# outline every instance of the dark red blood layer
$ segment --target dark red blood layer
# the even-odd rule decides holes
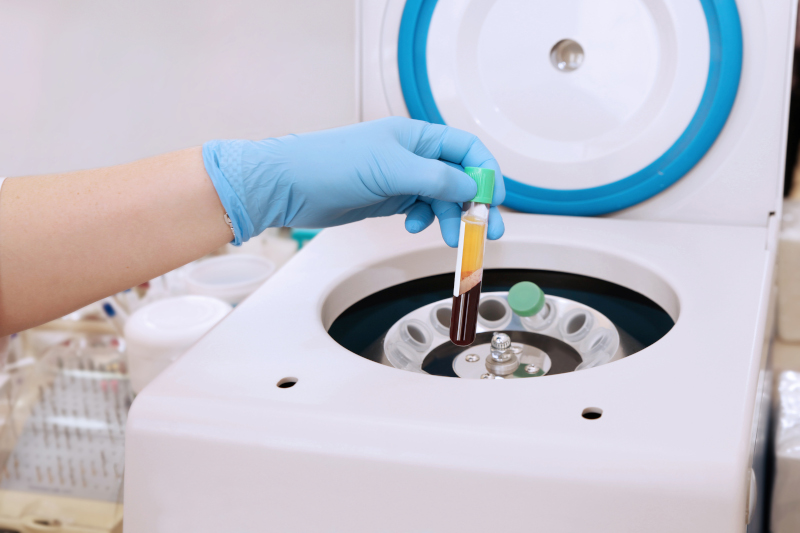
[[[453,343],[460,346],[469,346],[475,341],[478,311],[478,306],[480,298],[482,282],[479,282],[467,292],[453,298],[451,319],[450,326],[450,338]]]

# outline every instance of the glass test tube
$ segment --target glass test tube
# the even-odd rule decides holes
[[[478,193],[473,200],[464,204],[462,210],[457,263],[454,286],[450,328],[450,338],[453,343],[460,346],[468,346],[474,342],[476,333],[478,309],[482,284],[483,264],[488,218],[494,183],[494,170],[468,167],[464,170],[478,183]]]

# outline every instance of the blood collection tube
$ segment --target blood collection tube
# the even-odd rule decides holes
[[[492,199],[495,175],[494,170],[467,166],[464,171],[477,183],[478,189],[477,194],[471,201],[464,204],[462,210],[457,261],[450,327],[450,338],[453,343],[460,346],[467,346],[473,343],[476,335],[477,318],[482,282],[484,252],[489,210]]]

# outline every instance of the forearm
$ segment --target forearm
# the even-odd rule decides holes
[[[231,232],[224,220],[224,210],[204,168],[200,148],[193,148],[124,165],[65,174],[8,179],[0,192],[0,336],[34,326],[63,315],[94,301],[146,281],[202,256],[231,240]]]

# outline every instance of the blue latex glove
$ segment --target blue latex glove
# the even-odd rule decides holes
[[[472,134],[450,127],[395,117],[328,130],[256,141],[242,140],[218,140],[208,142],[202,147],[205,167],[233,224],[236,245],[270,227],[294,227],[317,228],[340,225],[368,218],[406,213],[406,230],[415,234],[425,229],[438,217],[443,238],[450,247],[457,247],[460,221],[460,203],[471,200],[476,193],[476,184],[462,170],[467,166],[493,168],[496,173],[493,205],[501,204],[506,194],[499,165],[487,148]],[[503,235],[504,225],[497,207],[490,209],[488,238],[496,239]]]

